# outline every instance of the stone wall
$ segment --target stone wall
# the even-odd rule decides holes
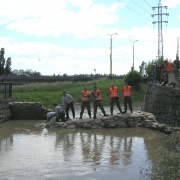
[[[11,119],[12,114],[11,113],[10,109],[9,102],[8,100],[4,100],[0,101],[0,123],[8,120]]]
[[[148,86],[145,96],[143,105],[142,110],[143,111],[149,112],[155,115],[158,121],[159,122],[167,124],[173,126],[180,126],[180,89],[175,88],[166,86],[162,86],[158,84],[153,83],[149,83]]]
[[[47,109],[43,108],[43,105],[39,102],[10,102],[9,104],[10,110],[12,114],[12,120],[42,120],[46,119],[46,115],[48,111]]]
[[[121,114],[112,115],[105,117],[98,115],[97,119],[86,119],[88,118],[78,119],[77,118],[63,122],[56,122],[56,118],[54,116],[49,122],[41,124],[40,127],[53,128],[62,128],[73,129],[77,128],[92,129],[111,128],[120,128],[143,127],[152,129],[164,132],[168,134],[172,133],[173,132],[180,132],[180,128],[178,127],[171,127],[167,125],[160,123],[156,122],[156,118],[152,113],[142,112],[135,112],[132,114],[125,114],[121,115]]]

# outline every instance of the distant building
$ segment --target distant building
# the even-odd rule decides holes
[[[14,74],[18,75],[18,71],[19,72],[16,68],[15,70],[14,68],[13,73]]]
[[[20,69],[18,73],[18,75],[22,75],[24,72],[24,70]]]

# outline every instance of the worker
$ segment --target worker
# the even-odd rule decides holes
[[[132,114],[133,110],[132,112],[132,102],[131,98],[132,94],[132,87],[128,85],[129,84],[125,81],[123,89],[123,93],[124,103],[124,109],[123,113],[124,115],[127,111],[127,103],[129,107],[129,108]]]
[[[176,79],[179,85],[179,75],[180,63],[178,55],[176,55],[176,60],[173,61],[173,62],[176,66],[175,70],[174,71]]]
[[[166,59],[164,62],[164,64],[165,72],[163,76],[164,76],[164,83],[163,81],[162,86],[165,86],[168,82],[168,73],[170,72],[174,72],[174,71],[176,67],[176,65],[174,63],[170,62],[169,63]],[[176,84],[172,85],[175,86],[175,85]]]
[[[47,118],[45,119],[47,119],[46,123],[48,123],[55,115],[56,117],[56,113],[54,112],[48,112],[47,114]]]
[[[114,85],[112,82],[110,85],[109,93],[108,93],[111,99],[110,104],[110,111],[112,116],[113,114],[113,110],[114,102],[118,108],[121,114],[122,112],[122,110],[120,106],[119,98],[119,94],[118,87],[114,86]]]
[[[91,117],[91,113],[90,104],[90,100],[89,102],[90,95],[89,91],[88,91],[86,86],[85,86],[83,91],[82,92],[82,98],[81,107],[80,118],[78,119],[82,119],[83,113],[84,113],[84,109],[87,108],[88,114],[90,119]]]
[[[96,119],[97,107],[99,107],[104,115],[104,116],[108,116],[105,111],[103,105],[101,101],[102,100],[102,96],[100,90],[97,89],[97,86],[93,86],[93,91],[91,93],[94,98],[94,117],[92,118]]]
[[[75,117],[74,102],[75,102],[73,98],[70,94],[67,94],[64,90],[62,100],[62,105],[65,109],[65,111],[67,119],[69,119],[69,109],[71,109],[73,117],[74,119]]]
[[[59,105],[56,104],[58,103],[55,103],[53,104],[55,108],[56,118],[56,122],[59,122],[61,119],[61,122],[66,122],[64,120],[65,116],[65,112],[63,107]]]

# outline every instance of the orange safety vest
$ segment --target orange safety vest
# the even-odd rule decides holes
[[[123,89],[124,97],[131,97],[131,86],[126,87],[125,85]]]
[[[174,69],[171,63],[169,61],[166,66],[166,70],[169,70],[167,71],[172,70]]]
[[[113,98],[118,97],[118,88],[114,86],[114,89],[112,88],[109,89],[110,93],[110,97]]]
[[[82,94],[83,94],[82,97],[82,101],[88,101],[89,99],[88,94],[89,96],[89,91],[84,91],[83,89]],[[85,95],[85,96],[84,97],[84,95]]]
[[[94,93],[96,97],[95,101],[96,100],[102,100],[102,96],[100,91],[99,90],[95,90]]]

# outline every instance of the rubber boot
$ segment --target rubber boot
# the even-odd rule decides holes
[[[82,115],[84,114],[80,113],[80,118],[78,119],[82,119]]]
[[[122,114],[123,113],[121,108],[119,108],[120,113]]]
[[[104,110],[103,108],[102,111],[104,115],[104,116],[108,116]]]
[[[91,118],[91,114],[89,113],[88,112],[89,118]]]

